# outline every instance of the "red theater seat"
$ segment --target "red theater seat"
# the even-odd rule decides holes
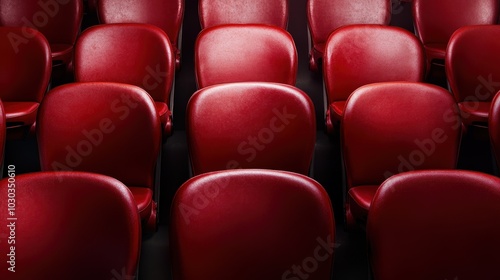
[[[438,1],[432,0],[413,0],[413,14],[415,29],[425,48],[429,68],[433,60],[441,60],[445,59],[446,48],[449,40],[454,31],[463,26],[472,25],[491,24],[495,24],[499,15],[499,5],[498,0],[483,0],[479,1],[461,0],[442,0]]]
[[[489,135],[491,143],[492,151],[495,157],[497,165],[497,169],[500,164],[500,90],[495,96],[491,103],[489,114],[488,125]]]
[[[487,125],[488,119],[488,114],[490,109],[491,101],[494,97],[496,92],[500,89],[500,69],[498,66],[500,59],[500,26],[496,25],[483,25],[479,26],[468,26],[458,29],[451,37],[446,53],[446,72],[451,90],[453,93],[460,109],[462,115],[462,119],[467,126],[473,124]]]
[[[425,57],[421,43],[414,35],[401,28],[377,25],[353,25],[336,29],[329,38],[325,50],[323,69],[323,74],[328,107],[326,113],[326,123],[327,131],[332,132],[334,125],[340,121],[345,107],[345,102],[352,92],[359,87],[370,83],[396,81],[419,82],[423,81],[425,68]]]
[[[26,29],[28,27],[39,30],[45,36],[49,42],[54,66],[61,64],[68,66],[72,60],[73,56],[73,47],[79,32],[83,14],[83,5],[81,0],[55,0],[51,1],[29,0],[0,0],[0,25],[18,27],[24,27],[23,32],[23,38],[28,38],[32,37]]]
[[[51,54],[49,44],[44,36],[39,32],[30,28],[12,27],[0,27],[0,51],[1,55],[0,64],[0,86],[1,84],[0,96],[5,110],[7,125],[9,129],[9,137],[17,138],[24,136],[29,129],[34,129],[38,107],[48,87],[51,75]],[[29,38],[25,34],[30,34]]]
[[[222,25],[205,29],[199,34],[195,47],[195,68],[198,87],[203,88],[207,86],[224,83],[249,81],[272,82],[295,85],[298,65],[297,51],[292,36],[284,30],[278,27],[263,25]]]
[[[172,91],[175,72],[175,60],[173,50],[169,40],[165,33],[159,28],[151,25],[130,23],[122,24],[108,24],[91,27],[81,34],[76,44],[75,51],[75,81],[80,82],[115,82],[136,85],[146,90],[151,96],[155,102],[156,109],[161,120],[165,135],[169,135],[172,131],[172,120],[170,108],[173,100]]]
[[[335,228],[333,212],[328,195],[320,184],[308,177],[294,173],[256,169],[213,172],[192,178],[181,186],[174,197],[171,214],[170,245],[172,260],[173,279],[195,280],[208,279],[239,279],[244,280],[299,279],[299,275],[310,280],[331,280],[335,235]]]
[[[199,16],[202,29],[223,24],[265,24],[272,25],[286,29],[288,21],[288,12],[289,0],[255,0],[251,1],[241,0],[199,0]]]
[[[307,5],[307,15],[309,32],[311,39],[311,44],[309,49],[310,69],[315,71],[321,68],[320,64],[324,53],[326,41],[331,33],[338,28],[346,25],[359,24],[375,24],[388,25],[391,18],[391,0],[374,0],[362,1],[340,0],[308,0]]]
[[[346,105],[341,127],[342,135],[342,147],[347,180],[347,189],[346,210],[347,220],[351,226],[357,221],[362,225],[366,222],[366,217],[373,197],[380,184],[387,178],[395,174],[412,170],[435,169],[455,169],[457,162],[461,133],[461,121],[457,111],[456,104],[449,92],[440,87],[423,83],[393,82],[391,83],[380,83],[364,86],[356,90],[349,98]]]
[[[184,16],[184,9],[185,5],[184,0],[150,0],[146,1],[128,0],[99,0],[97,4],[99,18],[101,22],[106,24],[115,23],[140,23],[151,24],[160,27],[168,36],[172,45],[175,49],[176,59],[176,68],[180,69],[181,53],[180,49],[181,43],[179,40],[179,34],[181,29]]]
[[[57,87],[47,94],[40,108],[37,124],[37,133],[42,171],[50,171],[71,170],[93,172],[110,176],[119,180],[129,187],[137,203],[141,219],[148,222],[148,226],[154,226],[156,221],[156,203],[153,198],[155,167],[161,144],[160,121],[156,112],[154,103],[148,94],[140,88],[135,86],[115,83],[75,83]]]
[[[3,104],[0,99],[0,169],[3,165],[5,152],[6,132],[6,123],[5,110]]]
[[[131,193],[120,181],[107,176],[81,172],[40,172],[5,178],[0,181],[0,200],[2,204],[0,211],[0,217],[4,223],[2,231],[10,237],[1,239],[0,246],[4,263],[0,273],[0,278],[14,280],[37,279],[69,279],[82,280],[86,279],[105,280],[114,279],[118,276],[132,279],[135,274],[140,254],[141,232],[139,216]],[[14,192],[15,201],[12,208],[6,203]]]
[[[285,170],[308,175],[314,151],[316,132],[314,106],[308,96],[300,90],[292,86],[269,83],[234,83],[213,86],[201,89],[192,96],[188,104],[187,113],[187,124],[188,146],[194,175],[212,171],[239,168],[261,168]]]
[[[404,279],[412,280],[431,279],[500,279],[500,273],[498,269],[500,244],[500,223],[498,223],[500,210],[500,179],[490,175],[469,171],[455,170],[445,171],[423,171],[400,174],[390,178],[382,184],[373,200],[368,217],[367,232],[369,259],[371,264],[373,279],[397,280]]]

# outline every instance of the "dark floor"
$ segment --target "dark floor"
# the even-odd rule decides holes
[[[370,279],[367,259],[365,238],[362,232],[348,233],[344,230],[342,202],[342,176],[339,151],[339,141],[335,138],[331,139],[324,132],[324,119],[322,79],[320,74],[308,71],[308,50],[305,8],[306,0],[292,0],[290,6],[290,19],[288,29],[295,40],[299,56],[299,68],[297,86],[308,93],[316,107],[317,125],[318,129],[315,153],[311,176],[323,185],[330,195],[334,208],[337,230],[333,278],[337,280]],[[194,42],[200,29],[198,19],[196,0],[186,0],[186,10],[183,30],[183,43],[182,48],[183,58],[181,71],[176,75],[174,116],[175,132],[163,145],[161,181],[160,219],[161,225],[156,233],[143,236],[142,251],[138,277],[145,280],[170,279],[168,232],[168,219],[170,203],[175,192],[180,185],[189,178],[188,158],[184,118],[186,105],[189,98],[196,90],[193,55]],[[490,152],[487,131],[483,128],[475,128],[463,138],[458,168],[475,170],[493,173],[494,169]],[[14,164],[19,174],[39,170],[36,139],[30,138],[25,140],[8,141],[6,147],[5,165]],[[400,26],[412,31],[410,6],[406,3],[402,5],[398,4],[393,7],[393,16],[392,25]],[[437,68],[435,73],[429,77],[429,82],[446,86],[442,69]],[[84,26],[95,24],[97,18],[86,14]],[[54,86],[62,82],[54,81]]]

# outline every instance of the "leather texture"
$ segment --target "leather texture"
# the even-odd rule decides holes
[[[289,4],[289,0],[276,0],[272,1],[264,0],[255,0],[251,1],[241,0],[200,0],[198,3],[198,7],[200,22],[202,29],[214,26],[226,24],[262,24],[273,25],[285,29],[287,28],[288,18],[289,13],[288,8]]]
[[[143,189],[132,191],[139,207],[139,211],[144,221],[157,210],[151,204],[156,163],[161,143],[160,122],[151,97],[143,90],[136,86],[114,83],[75,83],[57,87],[50,91],[46,96],[39,110],[37,125],[37,133],[41,166],[42,171],[61,171],[71,170],[92,172],[106,175],[116,178],[128,186]]]
[[[187,118],[187,131],[188,145],[193,173],[198,174],[219,170],[239,168],[260,168],[286,170],[308,175],[313,155],[316,138],[316,128],[314,106],[307,94],[295,87],[280,84],[249,82],[240,83],[223,84],[204,88],[196,92],[189,101],[186,114]]]
[[[368,85],[359,88],[349,97],[344,113],[341,126],[343,158],[346,172],[348,195],[346,210],[350,212],[350,204],[357,204],[356,208],[363,211],[351,211],[354,218],[362,223],[366,221],[366,216],[371,200],[368,196],[375,194],[366,186],[379,186],[384,180],[392,175],[413,170],[442,169],[455,169],[457,164],[461,135],[461,121],[453,98],[449,92],[437,86],[421,83],[399,82],[387,82]],[[355,212],[362,214],[357,216]]]
[[[202,279],[270,279],[294,279],[293,265],[299,267],[303,277],[312,280],[326,280],[331,278],[335,236],[334,216],[328,195],[320,184],[308,177],[294,173],[280,171],[254,170],[221,171],[199,175],[189,180],[181,186],[174,197],[171,215],[170,242],[172,257],[173,279],[195,280]]]
[[[0,181],[0,218],[8,225],[15,223],[13,229],[6,227],[3,231],[15,229],[15,244],[9,244],[6,237],[0,244],[0,249],[7,254],[11,252],[10,246],[15,246],[15,260],[17,265],[14,273],[7,269],[8,263],[0,272],[0,279],[22,280],[27,279],[69,279],[82,280],[86,279],[107,280],[112,279],[116,274],[131,277],[135,275],[140,254],[141,234],[140,222],[136,205],[130,192],[119,180],[103,175],[80,172],[39,172],[15,176],[15,206],[14,216],[10,215],[7,204],[9,188],[9,176]],[[18,219],[14,221],[7,221],[13,217]],[[11,258],[3,255],[4,261]],[[21,269],[20,264],[30,269]]]
[[[126,0],[100,0],[96,3],[99,19],[103,24],[118,23],[138,23],[151,24],[161,28],[168,36],[172,45],[175,49],[176,57],[176,68],[180,67],[180,48],[179,36],[184,16],[185,4],[185,0],[150,0],[146,1]]]
[[[66,0],[50,1],[28,0],[21,1],[15,0],[0,0],[0,26],[25,27],[36,29],[42,33],[47,39],[50,44],[52,51],[51,53],[54,65],[61,63],[67,65],[71,62],[73,55],[73,47],[80,30],[83,14],[83,7],[82,0]]]
[[[369,246],[368,254],[372,269],[373,279],[384,279],[388,280],[405,279],[413,280],[422,279],[500,279],[500,272],[497,268],[500,261],[498,253],[500,246],[500,227],[497,217],[500,212],[500,179],[491,175],[471,171],[457,170],[426,171],[410,172],[393,176],[381,185],[373,201],[368,218],[367,231],[367,238]]]
[[[124,23],[120,24],[107,24],[90,27],[78,38],[75,49],[75,82],[113,82],[124,83],[138,86],[144,89],[150,94],[154,101],[163,103],[169,108],[175,72],[175,58],[173,49],[167,36],[159,27],[145,24],[131,23]],[[170,110],[165,114],[165,108],[157,106],[160,117],[164,120],[162,124],[167,137],[172,131],[172,119]]]
[[[460,28],[452,35],[447,49],[445,62],[447,78],[452,92],[462,112],[462,120],[466,126],[478,123],[482,125],[486,125],[488,121],[488,115],[490,104],[496,93],[500,88],[500,70],[498,66],[500,55],[498,51],[500,48],[500,26],[496,25],[483,25],[479,26],[468,26]]]
[[[39,32],[30,28],[14,27],[2,27],[0,29],[0,52],[2,57],[0,61],[0,70],[2,74],[0,76],[0,97],[3,103],[7,120],[7,126],[11,128],[18,127],[31,127],[35,124],[38,106],[47,90],[50,80],[52,64],[50,47],[49,43],[43,35]],[[27,32],[32,37],[26,38],[25,33]]]
[[[307,14],[308,26],[311,38],[310,59],[310,69],[317,70],[324,53],[325,44],[330,34],[335,30],[342,26],[356,24],[372,24],[389,25],[391,18],[391,1],[383,0],[351,1],[349,0],[308,0],[307,5]]]
[[[195,46],[195,68],[198,87],[202,88],[212,85],[233,82],[271,82],[295,85],[298,66],[297,51],[292,36],[286,31],[278,27],[266,25],[247,24],[249,25],[221,25],[202,30],[197,39]]]
[[[372,83],[397,81],[414,82],[420,82],[424,80],[425,73],[425,57],[421,42],[414,35],[403,29],[396,27],[377,25],[352,25],[337,29],[329,37],[325,51],[323,67],[323,77],[328,104],[330,105],[326,114],[332,125],[338,124],[344,111],[345,102],[352,92],[361,86]],[[333,131],[332,127],[327,127],[327,131]]]
[[[499,2],[496,0],[472,1],[466,0],[444,0],[440,1],[428,0],[413,0],[413,18],[416,33],[424,45],[429,65],[435,59],[445,59],[445,53],[446,47],[451,36],[457,29],[463,26],[472,25],[495,24],[499,15]]]

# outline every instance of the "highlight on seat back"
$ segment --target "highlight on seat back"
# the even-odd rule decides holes
[[[425,64],[425,56],[421,43],[415,35],[399,27],[376,25],[353,25],[340,28],[333,32],[326,43],[323,66],[323,76],[327,98],[326,125],[329,132],[333,131],[333,126],[339,122],[344,110],[345,102],[352,92],[361,86],[372,83],[397,81],[412,82],[420,82],[424,80]]]
[[[328,195],[322,186],[311,178],[294,173],[269,170],[240,170],[214,172],[200,175],[189,180],[180,187],[174,198],[171,210],[170,245],[172,260],[173,279],[197,280],[206,279],[290,279],[302,277],[312,280],[326,280],[331,279],[333,257],[335,244],[335,226],[332,208]]]
[[[375,196],[368,216],[367,235],[369,257],[373,279],[385,279],[389,280],[404,279],[500,279],[500,272],[497,268],[500,261],[499,251],[500,247],[500,225],[498,221],[500,210],[500,179],[491,175],[471,171],[457,170],[435,171],[417,171],[396,175],[383,183]]]
[[[260,168],[286,170],[308,175],[313,155],[316,138],[316,131],[314,107],[309,97],[299,89],[288,85],[269,83],[248,82],[224,84],[203,88],[195,93],[189,101],[186,114],[187,118],[187,132],[188,146],[194,175],[211,171],[238,168]]]
[[[500,54],[498,51],[500,47],[500,26],[496,25],[482,25],[480,26],[468,26],[458,29],[452,36],[448,45],[445,62],[447,78],[451,89],[459,106],[463,121],[467,126],[476,124],[481,125],[487,125],[491,101],[500,87],[500,70],[498,66],[498,61],[500,61]]]
[[[413,18],[416,33],[425,47],[427,59],[429,64],[434,60],[439,59],[441,60],[445,58],[445,53],[448,42],[454,31],[463,26],[474,25],[495,24],[499,15],[499,4],[497,0],[470,1],[466,0],[444,0],[440,1],[428,0],[413,0]]]
[[[6,226],[2,231],[8,236],[0,241],[0,250],[5,254],[2,258],[5,262],[0,272],[0,278],[16,280],[33,279],[90,279],[103,280],[112,279],[115,275],[134,276],[138,262],[140,251],[141,233],[139,217],[133,196],[127,188],[119,181],[110,177],[97,174],[80,172],[44,172],[16,175],[15,168],[7,167],[9,176],[0,181],[0,217]]]
[[[33,29],[17,27],[8,27],[0,26],[0,50],[1,54],[0,67],[0,83],[2,86],[0,93],[0,98],[3,103],[10,135],[15,138],[24,136],[29,129],[33,128],[35,123],[38,107],[48,87],[51,75],[51,53],[49,44],[45,37],[39,32]]]
[[[55,65],[63,64],[67,66],[71,61],[73,57],[73,48],[80,29],[83,15],[83,7],[82,0],[47,1],[31,0],[25,0],[21,1],[15,0],[0,0],[0,26],[5,26],[29,28],[37,29],[46,37],[50,45],[53,63]],[[27,32],[28,35],[23,37],[31,37],[31,32]]]
[[[198,35],[195,47],[195,67],[197,82],[199,88],[217,84],[233,82],[252,82],[256,81],[281,83],[295,85],[298,65],[297,51],[293,39],[289,33],[282,29],[274,26],[248,24],[250,25],[222,25],[205,29]]]
[[[326,42],[330,34],[339,27],[356,24],[372,24],[389,25],[391,18],[391,0],[385,0],[353,1],[349,0],[308,0],[307,5],[307,16],[308,28],[311,41],[309,52],[309,65],[311,70],[316,71],[320,68]]]
[[[71,170],[92,172],[106,175],[116,178],[129,187],[137,203],[142,220],[146,220],[156,214],[156,205],[153,199],[154,180],[155,168],[161,144],[161,136],[160,121],[154,107],[154,103],[150,96],[141,88],[130,85],[114,83],[75,83],[56,87],[47,94],[40,108],[37,123],[37,134],[41,167],[42,171],[60,171]]]
[[[367,85],[359,88],[348,99],[341,125],[343,159],[345,167],[347,182],[346,215],[350,223],[357,222],[362,225],[366,222],[366,218],[373,197],[380,184],[386,179],[396,174],[414,170],[443,169],[455,169],[457,164],[461,133],[461,122],[456,104],[450,93],[441,87],[428,84],[404,82],[390,82]]]
[[[97,2],[99,19],[103,23],[107,24],[114,23],[142,23],[155,25],[163,30],[168,36],[172,45],[175,49],[176,59],[176,67],[180,68],[180,45],[179,36],[181,29],[184,16],[185,4],[185,0],[152,0],[146,1],[124,0],[101,0]]]
[[[288,0],[256,0],[252,1],[238,0],[200,0],[198,4],[200,23],[202,29],[218,25],[227,24],[262,24],[273,25],[285,29],[287,28],[289,13],[288,9],[289,5]]]

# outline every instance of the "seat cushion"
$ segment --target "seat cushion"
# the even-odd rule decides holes
[[[39,103],[35,102],[3,102],[4,110],[5,108],[7,125],[8,127],[10,123],[19,123],[22,125],[32,125],[36,121],[38,106],[39,108]]]
[[[491,102],[482,102],[472,101],[470,102],[462,102],[458,103],[463,123],[466,125],[470,125],[474,123],[478,123],[487,124]]]
[[[379,186],[377,185],[367,185],[363,186],[359,186],[351,188],[348,193],[349,195],[349,206],[352,214],[356,220],[360,220],[365,222],[367,221],[368,213],[373,197],[374,197]]]
[[[139,213],[142,221],[146,219],[150,216],[152,208],[153,201],[152,200],[152,196],[153,194],[151,189],[142,187],[130,187],[129,185],[129,188],[132,193],[138,207]]]

